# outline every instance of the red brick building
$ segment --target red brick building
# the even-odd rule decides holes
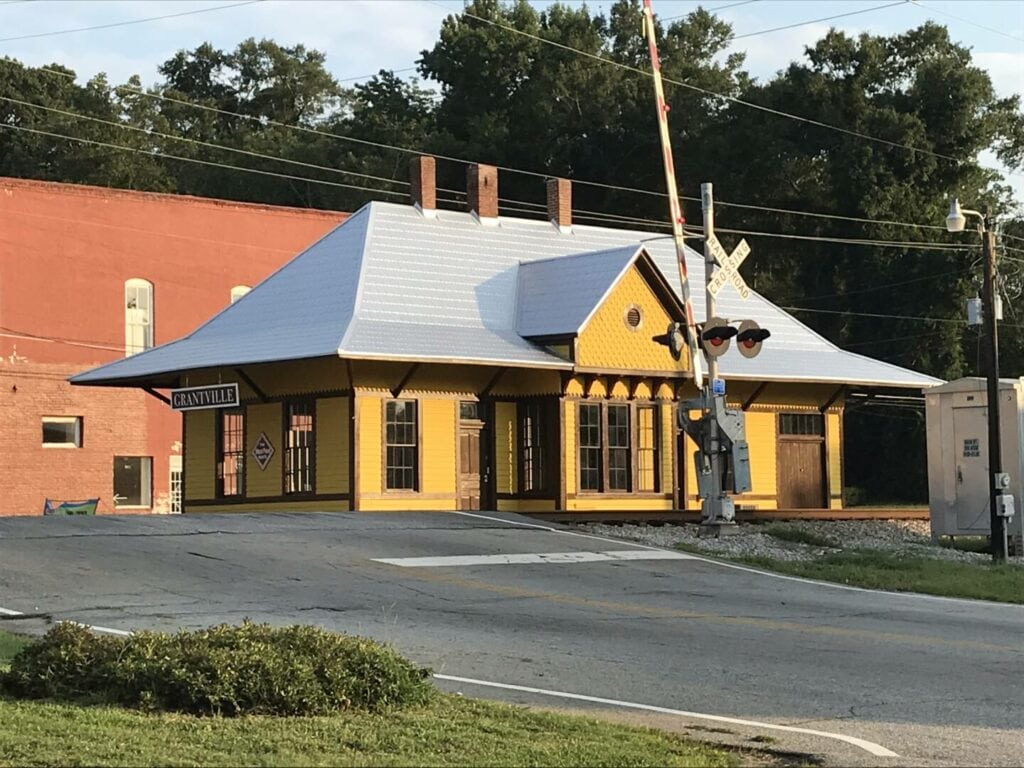
[[[180,467],[181,417],[155,397],[134,389],[72,388],[65,380],[72,373],[131,354],[186,334],[344,219],[346,214],[5,178],[0,179],[0,515],[39,515],[47,499],[63,501],[99,498],[98,512],[174,512]]]

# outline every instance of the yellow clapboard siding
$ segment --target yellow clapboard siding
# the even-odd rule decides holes
[[[383,419],[381,398],[372,396],[358,395],[356,399],[356,407],[358,415],[358,457],[359,467],[358,472],[360,505],[363,509],[362,496],[368,494],[379,494],[382,489],[382,460],[384,435],[382,427]]]
[[[316,406],[316,490],[317,494],[347,493],[349,489],[349,440],[348,419],[349,403],[348,398],[339,397],[319,399]]]
[[[250,404],[246,409],[246,497],[281,496],[283,492],[282,478],[283,474],[282,407],[280,403]],[[252,456],[252,451],[261,433],[265,433],[267,438],[275,450],[265,470],[261,468]]]
[[[562,402],[564,425],[564,486],[567,494],[574,494],[577,490],[577,454],[576,401],[568,400]]]
[[[346,368],[342,359],[331,357],[243,367],[245,372],[256,384],[264,394],[272,397],[345,390],[351,388]],[[196,386],[235,382],[239,385],[240,396],[251,400],[257,396],[233,368],[222,369],[211,369],[188,374],[186,386]]]
[[[497,502],[498,511],[519,512],[553,512],[556,508],[556,504],[554,500],[539,499],[502,499]]]
[[[672,493],[673,473],[673,462],[675,458],[676,445],[675,436],[675,409],[673,404],[660,404],[656,406],[660,415],[661,465],[660,469],[661,477],[660,491],[667,493]]]
[[[516,463],[518,455],[516,420],[516,403],[500,402],[495,404],[495,418],[494,431],[496,444],[495,449],[495,480],[497,493],[513,494],[517,492],[518,473]]]
[[[755,412],[751,411],[746,413],[746,433],[750,450],[751,476],[751,494],[760,496],[777,495],[777,478],[776,467],[777,455],[776,414],[769,412]]]
[[[579,336],[577,347],[577,365],[588,368],[598,368],[661,371],[684,371],[689,369],[688,356],[685,352],[681,361],[674,361],[665,346],[652,341],[652,336],[664,333],[667,326],[673,320],[638,269],[634,265],[626,273],[603,304],[596,311]],[[635,330],[628,325],[625,318],[629,308],[639,307],[642,316],[641,325]]]
[[[625,511],[634,510],[671,511],[673,507],[671,498],[642,499],[625,497],[613,498],[603,498],[598,495],[593,498],[579,498],[567,500],[567,511]]]
[[[185,478],[184,501],[212,499],[216,496],[216,441],[217,410],[198,410],[184,412],[186,442],[183,463]]]
[[[458,454],[458,448],[456,435],[458,411],[458,402],[452,399],[440,400],[425,399],[420,401],[420,417],[422,421],[421,436],[422,444],[420,457],[422,477],[422,492],[427,493],[450,493],[454,499],[457,492],[456,462]]]
[[[829,500],[830,508],[838,509],[843,507],[842,494],[842,462],[841,413],[829,412],[826,416],[826,445],[828,460],[828,472],[830,493],[834,497]]]
[[[248,502],[241,504],[207,505],[189,507],[187,511],[191,514],[198,513],[224,513],[275,512],[343,512],[349,510],[349,500],[306,500],[303,501]]]
[[[385,498],[370,498],[361,500],[361,510],[366,511],[393,511],[397,512],[404,511],[456,511],[456,500],[454,496],[450,498],[422,498],[413,493],[392,495]]]

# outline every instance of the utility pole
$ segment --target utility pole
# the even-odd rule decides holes
[[[1000,562],[1005,561],[1007,557],[1006,520],[1002,507],[1002,498],[1007,483],[1003,478],[1001,446],[1000,403],[999,397],[1000,381],[996,307],[998,294],[995,237],[992,218],[985,210],[982,231],[984,266],[984,314],[988,351],[988,370],[987,383],[990,516],[991,545],[994,560]]]

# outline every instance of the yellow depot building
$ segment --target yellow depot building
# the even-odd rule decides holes
[[[488,510],[549,512],[699,509],[692,443],[676,427],[675,403],[696,396],[689,359],[676,360],[653,337],[684,318],[672,240],[646,233],[573,224],[568,181],[549,180],[547,221],[499,216],[496,169],[472,165],[467,175],[469,212],[436,209],[433,159],[422,157],[412,163],[412,205],[371,202],[234,303],[184,338],[75,376],[73,384],[140,387],[165,400],[166,389],[184,410],[184,511]],[[718,314],[733,320],[749,317],[773,332],[759,356],[749,359],[732,352],[719,359],[730,405],[746,412],[753,490],[736,498],[737,508],[836,508],[842,505],[842,414],[849,394],[918,392],[940,381],[839,349],[757,294],[744,300],[728,285],[718,295]],[[688,265],[698,318],[702,315],[703,258],[692,252]]]

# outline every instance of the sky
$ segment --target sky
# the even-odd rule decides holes
[[[117,84],[138,73],[146,86],[159,80],[157,66],[179,50],[194,48],[205,41],[227,50],[248,37],[267,37],[286,45],[300,44],[326,52],[328,70],[348,84],[383,69],[413,68],[422,50],[434,44],[442,18],[462,8],[461,0],[262,0],[247,3],[237,0],[0,0],[0,53],[34,66],[57,62],[73,69],[84,79],[103,71]],[[850,33],[894,34],[917,26],[930,19],[948,26],[954,39],[971,48],[976,64],[989,71],[999,95],[1024,94],[1024,0],[910,0],[894,6],[891,0],[703,0],[652,0],[656,14],[665,17],[685,14],[702,5],[731,23],[738,38],[730,50],[746,52],[746,69],[757,78],[767,78],[803,55],[804,47],[815,42],[832,26]],[[112,28],[56,34],[64,30],[184,13],[189,14]],[[1024,200],[1024,176],[1009,176],[1020,200]],[[611,3],[599,0],[588,3],[593,10],[606,10]],[[854,15],[809,24],[803,22],[842,14]],[[538,9],[550,4],[541,0],[530,0]],[[791,29],[768,31],[785,25],[799,25]]]

